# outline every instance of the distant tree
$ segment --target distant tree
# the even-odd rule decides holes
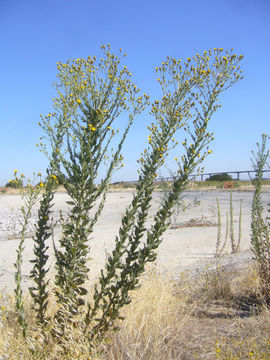
[[[207,179],[205,180],[208,181],[231,181],[233,180],[231,176],[230,175],[226,173],[221,173],[223,174],[218,174],[212,175]]]

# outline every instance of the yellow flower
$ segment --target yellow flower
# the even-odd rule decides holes
[[[174,159],[176,162],[178,160],[176,156]]]
[[[212,150],[208,150],[209,155],[211,152],[212,154]]]
[[[94,132],[96,131],[96,128],[94,126],[90,129]]]
[[[77,99],[77,103],[81,103],[81,100],[79,99]]]
[[[43,182],[40,182],[39,185],[41,187],[45,186],[44,185]]]
[[[19,171],[15,169],[14,172],[15,174]]]

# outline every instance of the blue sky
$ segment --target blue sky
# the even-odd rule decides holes
[[[150,94],[153,100],[160,95],[159,89],[154,70],[168,55],[177,58],[186,58],[214,47],[234,48],[236,54],[245,55],[242,65],[245,77],[242,81],[223,94],[221,99],[222,107],[213,117],[210,127],[215,134],[215,140],[211,147],[213,152],[205,162],[205,171],[229,171],[251,169],[250,154],[263,132],[270,134],[270,73],[269,69],[270,49],[270,0],[264,0],[138,0],[134,1],[84,0],[0,0],[0,42],[1,46],[0,69],[0,121],[1,125],[0,140],[1,162],[0,185],[4,185],[12,175],[14,168],[30,176],[33,171],[44,171],[48,160],[37,149],[35,145],[42,133],[38,125],[40,114],[45,114],[52,110],[52,99],[55,93],[52,84],[56,79],[56,63],[60,61],[64,62],[69,58],[86,57],[90,55],[100,55],[100,45],[110,43],[113,50],[117,51],[120,47],[127,53],[126,64],[132,73],[134,82],[145,92]],[[114,180],[136,180],[136,161],[144,147],[147,137],[146,127],[152,119],[146,111],[136,122],[124,148],[125,166],[119,173],[114,176]],[[167,164],[173,171],[173,164]]]

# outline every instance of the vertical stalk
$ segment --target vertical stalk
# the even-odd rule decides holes
[[[229,232],[231,244],[231,252],[234,253],[235,253],[235,246],[234,229],[234,220],[233,209],[232,192],[232,188],[230,191],[230,228]]]
[[[216,257],[220,255],[220,247],[222,234],[221,231],[221,219],[220,206],[219,201],[220,200],[216,199],[217,207],[217,218],[218,216],[217,233],[216,248],[215,255]]]
[[[236,247],[235,252],[238,252],[240,250],[240,246],[242,235],[242,204],[243,200],[241,198],[240,202],[239,219],[238,237],[238,241]]]

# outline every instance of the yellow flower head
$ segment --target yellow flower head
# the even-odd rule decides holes
[[[81,100],[79,99],[77,99],[77,103],[81,103]]]

